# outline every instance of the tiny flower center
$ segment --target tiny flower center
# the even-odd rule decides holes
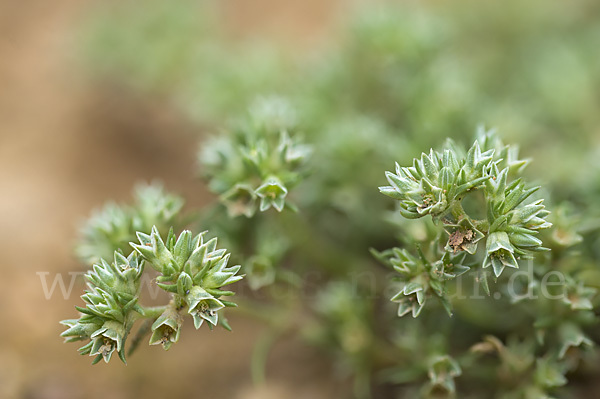
[[[110,353],[112,352],[114,347],[114,343],[112,340],[105,338],[103,341],[103,345],[99,348],[99,352],[105,357]]]

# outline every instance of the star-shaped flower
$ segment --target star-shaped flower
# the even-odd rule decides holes
[[[218,318],[217,311],[221,309],[225,306],[222,302],[217,299],[202,288],[198,286],[193,286],[186,297],[186,301],[188,305],[188,313],[193,316],[195,328],[198,329],[202,324],[205,319],[207,321],[213,325],[217,325]]]

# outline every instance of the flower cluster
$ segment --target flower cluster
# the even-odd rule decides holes
[[[215,232],[241,260],[249,288],[262,290],[246,299],[245,311],[263,321],[266,327],[253,352],[252,375],[257,382],[263,378],[268,348],[292,332],[311,338],[336,358],[336,374],[345,379],[337,388],[354,387],[354,397],[464,398],[542,398],[575,396],[580,385],[590,385],[597,371],[592,345],[597,339],[599,233],[597,128],[599,124],[597,93],[600,71],[594,56],[598,37],[596,0],[583,0],[567,10],[540,0],[496,2],[467,1],[462,8],[451,2],[398,2],[357,10],[356,21],[345,34],[339,49],[329,48],[317,62],[257,48],[210,40],[223,34],[199,21],[198,2],[182,2],[176,7],[152,0],[142,9],[131,7],[105,14],[94,50],[103,62],[95,63],[136,81],[149,90],[177,100],[180,110],[204,126],[217,126],[245,109],[258,92],[279,92],[301,106],[303,132],[315,150],[307,166],[308,148],[302,144],[294,110],[282,99],[262,99],[251,106],[248,115],[202,149],[198,161],[220,203],[199,212],[197,222]],[[173,297],[168,306],[145,311],[151,343],[167,348],[177,341],[190,307],[200,310],[194,321],[210,326],[223,323],[224,299],[162,252],[174,254],[177,236],[163,240],[167,251],[155,251],[156,263],[162,263],[159,282]],[[549,197],[519,178],[529,161],[520,157],[517,146],[506,146],[495,136],[482,131],[475,142],[462,146],[476,120],[506,127],[510,136],[523,135],[526,152],[539,154],[536,164],[554,198],[552,216],[547,213]],[[389,268],[371,268],[366,247],[390,248],[392,237],[400,241],[395,249],[376,254]],[[144,33],[154,26],[168,27],[169,34],[156,46]],[[439,132],[448,132],[456,141],[404,163],[443,138]],[[379,194],[373,186],[393,160],[399,161]],[[125,223],[130,239],[117,240],[125,254],[135,233]],[[263,211],[294,208],[291,200],[301,206],[302,213]],[[164,239],[168,230],[155,222],[139,230],[148,233],[154,223]],[[398,210],[383,213],[391,196]],[[317,294],[314,308],[308,308],[307,294]],[[576,381],[574,388],[564,387],[567,375]],[[315,173],[303,180],[308,165]],[[577,141],[564,132],[578,131]],[[386,292],[395,302],[381,301]],[[350,392],[337,392],[338,397],[351,397]],[[562,200],[571,211],[561,213]]]
[[[114,262],[110,264],[103,260],[93,266],[92,270],[86,274],[89,289],[82,297],[87,306],[77,308],[82,314],[79,319],[65,320],[61,322],[69,328],[61,334],[69,342],[84,340],[90,341],[79,349],[80,354],[94,356],[93,365],[103,359],[107,363],[111,358],[112,354],[116,351],[123,362],[125,362],[124,343],[138,315],[143,315],[144,311],[138,304],[138,297],[140,285],[140,277],[143,271],[143,262],[139,261],[137,254],[133,253],[127,258],[115,251]]]
[[[161,184],[154,183],[148,185],[144,184],[136,186],[134,190],[134,203],[130,206],[108,203],[100,210],[96,211],[82,228],[80,241],[76,248],[77,255],[84,262],[90,264],[97,262],[102,258],[107,259],[112,257],[113,251],[118,250],[127,255],[131,250],[129,242],[135,239],[135,232],[140,231],[149,231],[153,226],[157,226],[159,230],[165,232],[177,222],[178,215],[183,206],[184,202],[181,197],[166,192]]]
[[[220,299],[223,296],[231,296],[235,292],[222,290],[222,287],[241,280],[242,276],[236,275],[242,266],[235,266],[227,267],[230,255],[226,253],[226,249],[217,249],[217,239],[213,238],[205,242],[204,238],[206,231],[195,236],[188,230],[184,231],[177,237],[170,231],[164,242],[157,229],[154,227],[151,234],[138,233],[139,244],[132,244],[135,250],[153,268],[161,274],[156,280],[159,287],[173,294],[176,308],[181,309],[186,306],[188,312],[193,318],[197,330],[206,319],[210,327],[217,325],[218,319],[218,311],[227,306],[235,306],[234,303]],[[160,335],[156,331],[161,329],[169,333],[161,336],[168,338],[169,345],[164,345],[167,350],[171,342],[176,342],[178,337],[181,324],[178,314],[167,309],[152,327],[154,344]]]
[[[493,150],[482,152],[477,140],[463,159],[458,159],[456,153],[448,148],[441,153],[431,150],[429,154],[423,153],[420,159],[415,159],[412,167],[402,167],[396,163],[396,173],[386,172],[386,176],[390,186],[379,187],[382,193],[399,201],[400,211],[403,216],[410,219],[419,218],[429,214],[435,217],[442,217],[458,203],[460,202],[466,193],[491,178],[485,172],[493,157]]]
[[[373,250],[374,255],[382,262],[392,267],[399,274],[395,279],[401,283],[397,294],[390,299],[399,304],[398,313],[400,317],[410,313],[415,317],[419,316],[429,298],[436,297],[450,315],[452,312],[451,302],[447,298],[447,293],[445,287],[445,282],[469,271],[470,267],[464,264],[465,253],[445,252],[440,260],[433,262],[428,261],[422,251],[419,251],[419,256],[415,257],[405,249],[394,248],[379,253]]]
[[[400,215],[410,219],[431,215],[434,221],[441,221],[448,236],[445,250],[453,253],[466,252],[473,256],[477,251],[479,242],[485,238],[486,254],[482,268],[492,266],[495,276],[499,277],[505,267],[519,268],[517,259],[545,249],[541,246],[542,242],[536,236],[541,230],[552,226],[545,219],[549,213],[542,204],[543,200],[537,200],[530,203],[525,202],[539,187],[527,188],[520,178],[509,181],[509,174],[520,173],[528,161],[519,159],[517,147],[503,146],[494,133],[480,130],[477,139],[467,152],[450,140],[442,153],[433,150],[414,160],[412,168],[396,166],[396,173],[385,172],[390,186],[379,187],[382,193],[399,201]],[[485,208],[484,218],[480,218],[476,211],[463,206],[464,199],[478,191],[484,194],[472,199],[481,201],[475,208]]]
[[[303,174],[306,161],[311,151],[308,146],[300,143],[296,135],[297,125],[295,115],[290,105],[280,98],[260,98],[250,109],[248,117],[235,128],[232,137],[216,139],[206,145],[199,154],[199,161],[203,169],[204,174],[208,177],[211,190],[220,195],[220,199],[231,217],[242,216],[252,217],[258,208],[262,212],[272,207],[280,212],[286,205],[291,206],[287,197],[290,189],[298,183]]]
[[[161,344],[165,350],[178,341],[184,318],[181,312],[185,310],[192,316],[197,330],[206,319],[211,329],[219,323],[226,329],[231,329],[225,319],[219,320],[217,312],[222,308],[236,306],[233,302],[222,300],[221,296],[232,296],[234,292],[220,289],[243,278],[237,274],[241,266],[226,267],[230,256],[224,249],[216,249],[217,238],[204,242],[205,232],[195,236],[186,229],[177,238],[171,229],[164,243],[156,226],[153,226],[151,234],[137,233],[140,244],[131,243],[134,250],[127,258],[118,251],[114,252],[114,261],[111,265],[102,259],[86,275],[89,289],[82,297],[86,303],[86,307],[76,307],[82,314],[80,318],[61,322],[69,328],[61,335],[69,341],[90,340],[79,350],[83,354],[95,355],[94,364],[103,359],[108,363],[114,351],[125,363],[125,342],[135,322],[143,318],[152,320],[150,345]],[[151,308],[145,308],[138,303],[142,272],[145,262],[161,274],[156,278],[158,286],[170,293],[172,298],[168,305]]]

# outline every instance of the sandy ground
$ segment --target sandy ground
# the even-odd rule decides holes
[[[46,299],[40,274],[45,272],[49,283],[58,272],[68,279],[70,273],[82,270],[71,254],[78,224],[94,209],[108,199],[127,201],[134,182],[156,178],[163,180],[168,188],[184,195],[192,206],[201,205],[208,197],[202,185],[193,179],[193,164],[198,128],[190,125],[164,99],[143,97],[108,82],[93,81],[82,68],[74,52],[81,17],[91,9],[91,2],[78,0],[0,0],[0,264],[2,275],[0,294],[0,398],[80,398],[177,397],[238,398],[336,398],[329,366],[319,354],[294,341],[282,342],[276,346],[269,363],[267,386],[253,387],[248,369],[253,342],[263,329],[258,323],[241,317],[232,317],[234,333],[185,330],[179,343],[166,354],[158,347],[144,347],[124,366],[118,362],[92,367],[89,359],[77,355],[74,344],[64,345],[59,335],[63,329],[57,321],[76,316],[74,305],[81,304],[82,280],[75,280],[72,294],[66,299],[58,292]],[[337,3],[314,0],[284,6],[277,0],[261,0],[256,2],[231,1],[223,3],[233,37],[250,32],[293,40],[300,46],[308,47],[323,34]]]

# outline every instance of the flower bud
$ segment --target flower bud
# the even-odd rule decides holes
[[[152,345],[156,345],[161,344],[165,350],[168,350],[172,344],[178,341],[180,335],[181,327],[183,323],[183,317],[170,305],[157,319],[151,326],[152,333],[149,344]]]
[[[193,286],[186,297],[186,301],[188,305],[188,313],[193,316],[195,328],[198,329],[202,324],[205,319],[207,321],[213,325],[217,325],[218,318],[217,311],[225,306],[223,303],[214,297],[201,287],[197,286]]]

